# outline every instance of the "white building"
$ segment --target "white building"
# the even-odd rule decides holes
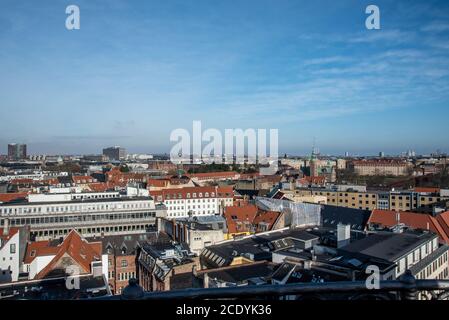
[[[87,193],[45,194],[30,194],[28,201],[0,204],[0,226],[4,225],[7,218],[12,227],[30,226],[31,235],[38,240],[57,238],[68,234],[74,228],[85,237],[104,235],[113,235],[131,233],[140,233],[155,225],[156,216],[165,216],[166,212],[164,206],[157,206],[151,197],[123,195],[117,192],[91,192]]]
[[[224,207],[233,205],[233,196],[234,196],[232,187],[221,187],[213,186],[211,187],[192,187],[169,189],[154,191],[150,191],[150,194],[154,199],[156,203],[164,204],[167,209],[167,218],[179,218],[193,216],[199,216],[219,214]]]
[[[20,271],[21,259],[20,232],[19,228],[9,228],[7,223],[4,228],[0,229],[0,283],[4,283],[13,282],[17,281],[19,276]]]
[[[188,218],[175,219],[171,220],[165,219],[159,219],[158,224],[158,230],[164,232],[173,238],[174,241],[187,243],[191,251],[197,255],[200,255],[201,251],[206,247],[225,240],[225,235],[227,232],[226,221],[224,217],[219,215],[207,215],[205,216],[196,216]]]

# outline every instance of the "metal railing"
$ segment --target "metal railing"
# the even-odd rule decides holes
[[[381,281],[378,289],[369,289],[364,281],[350,281],[319,283],[297,283],[281,285],[240,286],[219,288],[195,288],[179,290],[146,292],[139,286],[136,279],[131,279],[128,286],[123,290],[121,295],[96,298],[103,300],[157,300],[180,299],[206,299],[210,300],[223,299],[256,299],[321,300],[415,300],[419,299],[428,300],[449,300],[449,280],[416,280],[409,270],[397,280]]]

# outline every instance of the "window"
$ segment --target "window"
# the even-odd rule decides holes
[[[10,253],[12,254],[16,253],[16,244],[10,244]]]
[[[122,260],[121,263],[121,267],[124,268],[128,266],[128,264],[127,260]]]

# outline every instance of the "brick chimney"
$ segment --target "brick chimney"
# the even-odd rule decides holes
[[[6,236],[10,235],[9,234],[9,220],[7,217],[4,221],[3,235]]]

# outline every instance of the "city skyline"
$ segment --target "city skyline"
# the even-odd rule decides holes
[[[444,156],[448,154],[445,151],[440,149],[436,149],[429,153],[424,153],[416,152],[416,150],[410,149],[404,150],[397,153],[386,153],[383,151],[363,154],[353,153],[346,151],[338,153],[333,153],[321,152],[318,147],[313,147],[313,148],[303,153],[297,153],[279,152],[279,158],[282,158],[286,156],[291,157],[307,157],[313,154],[326,157],[340,156],[349,157],[381,157],[379,158],[388,157],[397,157],[406,156],[410,157],[421,156],[437,156],[435,155]],[[95,155],[105,154],[105,149],[110,149],[119,148],[124,150],[125,155],[152,155],[161,156],[165,155],[169,157],[170,151],[162,152],[153,152],[149,151],[143,152],[134,152],[134,150],[129,151],[125,146],[111,145],[109,146],[105,146],[101,151],[90,153],[79,153],[75,152],[67,153],[51,153],[47,154],[43,153],[31,153],[27,154],[27,157],[32,156],[72,156]],[[8,144],[8,149],[10,145],[23,145],[19,143],[15,142]],[[244,155],[247,156],[247,147],[246,145]],[[7,156],[5,155],[0,152],[0,156]],[[222,156],[229,155],[224,152]],[[24,144],[26,149],[29,145]],[[195,156],[195,154],[191,154],[190,156]]]
[[[367,1],[353,1],[318,3],[298,1],[247,1],[240,3],[198,1],[190,4],[178,1],[134,3],[116,1],[107,7],[96,1],[76,1],[81,13],[81,29],[69,31],[65,27],[67,1],[42,1],[34,7],[15,1],[5,1],[0,15],[0,70],[1,115],[3,120],[0,154],[6,154],[6,145],[12,142],[27,143],[30,154],[99,154],[104,147],[121,145],[131,153],[168,153],[172,145],[169,140],[171,130],[190,127],[193,120],[201,120],[206,128],[279,128],[279,154],[310,154],[314,138],[323,154],[358,154],[362,155],[399,154],[410,149],[420,154],[449,151],[448,131],[446,120],[449,115],[449,45],[449,5],[446,1],[404,2],[375,1],[381,12],[381,30],[366,30],[365,25]]]

